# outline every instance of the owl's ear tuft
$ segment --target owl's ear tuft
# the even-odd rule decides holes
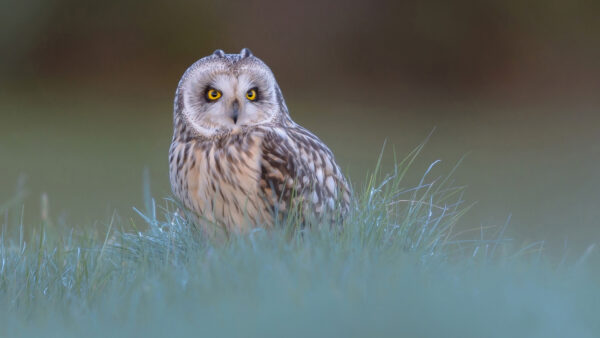
[[[225,57],[225,52],[223,50],[219,49],[218,49],[213,52],[213,55],[221,58]]]
[[[244,48],[240,51],[240,55],[242,59],[252,56],[253,56],[252,52],[248,48]]]

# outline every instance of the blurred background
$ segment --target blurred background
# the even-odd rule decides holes
[[[140,222],[131,207],[142,207],[142,176],[147,169],[156,199],[170,196],[166,157],[170,142],[173,95],[180,76],[192,62],[220,47],[231,54],[247,46],[272,68],[285,95],[293,118],[320,136],[333,149],[338,161],[357,187],[361,185],[387,140],[384,163],[387,170],[394,164],[392,149],[402,158],[436,129],[405,185],[415,185],[431,161],[443,160],[430,177],[447,174],[463,155],[467,155],[453,177],[455,184],[468,186],[465,200],[477,203],[460,225],[463,230],[502,224],[512,215],[507,234],[519,242],[544,240],[553,253],[575,252],[600,239],[600,19],[600,2],[579,0],[549,1],[486,0],[378,1],[335,0],[327,1],[140,1],[2,0],[0,10],[0,203],[20,202],[17,191],[25,191],[24,224],[39,224],[41,195],[47,193],[52,218],[72,225],[106,223],[115,210],[125,221]]]

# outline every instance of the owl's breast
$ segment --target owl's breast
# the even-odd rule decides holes
[[[231,135],[227,138],[204,140],[195,140],[185,143],[174,141],[170,150],[170,179],[173,192],[187,208],[195,212],[202,220],[217,223],[230,229],[243,230],[257,224],[270,223],[270,215],[268,207],[259,192],[261,147],[262,135],[258,133],[254,133]]]

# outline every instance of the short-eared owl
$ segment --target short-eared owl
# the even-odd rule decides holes
[[[180,80],[175,96],[174,109],[174,133],[169,155],[170,181],[174,195],[189,209],[197,215],[200,222],[207,221],[230,230],[244,230],[257,225],[273,226],[276,215],[284,216],[295,206],[302,217],[322,217],[326,214],[342,215],[349,210],[350,189],[329,148],[312,133],[292,121],[278,85],[270,68],[247,49],[243,49],[239,54],[225,54],[221,49],[199,60],[189,67]]]

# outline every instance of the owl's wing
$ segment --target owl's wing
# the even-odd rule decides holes
[[[272,129],[265,133],[262,144],[261,173],[260,187],[267,200],[275,211],[288,211],[294,202],[301,201],[304,212],[310,212],[312,216],[320,217],[326,213],[342,215],[348,211],[351,193],[348,183],[335,162],[333,154],[325,144],[313,134],[298,125],[289,127]]]

